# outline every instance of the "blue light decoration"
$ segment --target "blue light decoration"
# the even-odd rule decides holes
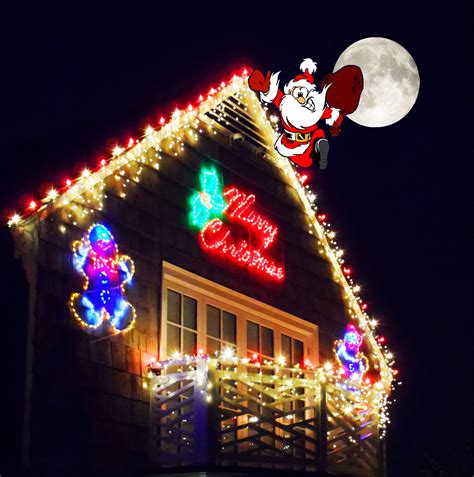
[[[136,318],[136,310],[125,298],[125,285],[130,284],[135,271],[133,262],[129,256],[119,255],[118,247],[110,230],[102,224],[93,224],[82,239],[73,243],[73,264],[75,269],[84,276],[83,293],[72,293],[69,302],[69,307],[74,317],[83,327],[94,329],[99,327],[104,321],[108,321],[115,333],[125,332],[133,328]]]
[[[363,376],[369,368],[368,360],[364,354],[359,350],[363,342],[363,338],[361,334],[354,325],[349,324],[342,340],[335,341],[335,349],[336,357],[344,371],[346,376],[351,379],[362,379]]]
[[[226,202],[223,195],[223,187],[217,172],[214,168],[202,168],[200,176],[201,191],[194,193],[191,198],[191,210],[190,219],[191,225],[201,229],[211,218],[220,217],[226,207]]]

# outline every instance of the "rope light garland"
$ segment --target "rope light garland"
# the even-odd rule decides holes
[[[192,226],[200,228],[198,235],[198,241],[204,251],[216,254],[250,270],[260,273],[264,276],[279,281],[283,280],[285,275],[283,266],[276,263],[273,259],[266,255],[265,250],[273,243],[278,232],[278,228],[263,217],[253,208],[256,198],[254,194],[248,195],[242,192],[235,186],[223,188],[216,170],[203,168],[200,174],[200,186],[202,190],[195,192],[191,197],[190,203],[191,207],[190,222]],[[257,244],[252,246],[245,238],[234,238],[230,228],[220,219],[223,215],[232,223],[240,223],[256,238]]]

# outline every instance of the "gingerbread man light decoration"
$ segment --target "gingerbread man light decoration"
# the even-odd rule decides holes
[[[104,321],[108,321],[115,334],[131,330],[135,322],[136,314],[135,308],[125,298],[125,286],[131,282],[134,271],[133,261],[127,256],[119,254],[118,247],[114,238],[109,229],[101,224],[93,224],[81,240],[75,241],[73,245],[73,262],[75,269],[84,276],[83,293],[73,293],[70,298],[69,305],[71,312],[75,318],[85,328],[98,328]]]

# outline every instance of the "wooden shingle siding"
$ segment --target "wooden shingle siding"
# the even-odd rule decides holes
[[[148,392],[143,387],[148,362],[158,354],[161,313],[162,260],[319,325],[321,360],[330,355],[333,340],[348,320],[340,286],[333,281],[331,266],[319,255],[316,237],[309,235],[306,214],[296,192],[287,182],[282,172],[271,162],[256,158],[248,147],[232,147],[228,138],[220,133],[210,139],[202,135],[198,143],[186,146],[183,154],[176,158],[160,152],[159,170],[144,164],[139,183],[130,178],[125,199],[116,190],[114,177],[108,177],[103,211],[97,211],[77,226],[67,221],[63,210],[54,212],[38,225],[37,274],[33,361],[31,440],[31,462],[39,468],[52,469],[57,473],[72,466],[78,471],[101,470],[106,474],[114,470],[125,475],[146,464],[148,429]],[[198,171],[203,164],[214,164],[222,174],[225,184],[235,184],[257,197],[256,207],[279,227],[278,244],[268,253],[280,255],[286,269],[286,279],[281,285],[257,278],[244,269],[205,254],[198,245],[196,234],[188,225],[189,197],[199,186]],[[111,228],[121,253],[129,255],[135,261],[136,273],[126,294],[137,310],[136,328],[126,334],[104,338],[109,331],[98,330],[86,334],[70,315],[67,305],[70,293],[81,291],[83,279],[72,269],[71,246],[93,222],[103,222]],[[55,439],[47,442],[41,437],[44,427],[54,430]],[[146,155],[155,155],[151,149]]]

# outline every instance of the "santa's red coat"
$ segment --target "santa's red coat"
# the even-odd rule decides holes
[[[282,99],[285,95],[279,88],[273,103],[280,110],[280,120],[285,131],[292,133],[310,134],[310,138],[308,142],[301,142],[291,139],[284,133],[279,137],[275,145],[278,152],[285,157],[289,157],[293,162],[302,167],[310,167],[312,164],[312,159],[311,154],[314,149],[316,141],[325,137],[324,130],[320,129],[317,123],[307,128],[301,129],[295,127],[285,122],[281,114],[280,107]],[[326,107],[323,112],[320,119],[327,119],[331,118],[332,112],[331,108]],[[291,154],[290,150],[295,150],[295,155]],[[289,151],[284,150],[286,147]],[[279,145],[283,143],[283,147]]]

